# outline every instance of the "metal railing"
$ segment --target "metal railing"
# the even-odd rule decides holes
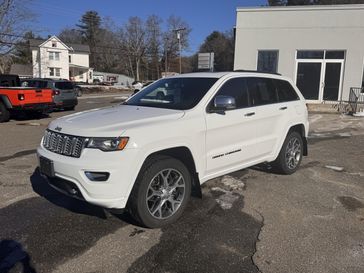
[[[351,90],[350,91],[348,103],[351,109],[350,110],[351,113],[353,114],[357,112],[360,107],[364,107],[364,88],[361,88],[353,87],[349,89]]]

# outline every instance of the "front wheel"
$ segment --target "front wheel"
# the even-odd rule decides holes
[[[174,158],[165,156],[155,158],[146,163],[146,167],[142,169],[135,184],[128,203],[128,209],[132,216],[139,222],[146,227],[155,228],[169,224],[176,221],[182,214],[189,200],[191,193],[191,176],[185,165],[180,161]]]
[[[274,170],[279,173],[284,174],[291,174],[295,172],[299,167],[302,160],[303,150],[303,143],[302,136],[297,132],[290,132],[287,136],[283,144],[280,152],[277,158],[272,165]]]

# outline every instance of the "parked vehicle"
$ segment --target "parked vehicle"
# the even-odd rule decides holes
[[[22,80],[22,84],[30,87],[41,88],[49,88],[53,90],[53,98],[55,106],[55,109],[74,110],[78,102],[77,98],[78,92],[71,81],[63,79],[39,78],[34,78],[30,79],[26,79]]]
[[[198,192],[201,184],[211,179],[264,162],[269,162],[275,171],[284,174],[292,174],[298,169],[303,156],[307,154],[308,114],[304,98],[289,79],[278,75],[247,72],[231,72],[227,73],[204,73],[186,74],[158,80],[127,100],[123,105],[76,114],[60,118],[50,123],[37,151],[41,173],[47,177],[50,185],[67,194],[107,208],[118,209],[126,208],[140,223],[148,227],[159,227],[172,222],[179,218],[186,206],[192,192]]]
[[[135,94],[140,91],[143,87],[143,84],[142,83],[138,81],[134,81],[132,84],[133,94]]]
[[[38,118],[43,114],[52,110],[53,106],[52,94],[52,90],[48,89],[31,88],[21,87],[19,77],[16,75],[0,75],[0,122],[5,122],[9,120],[12,114],[20,113],[25,113],[26,115]]]

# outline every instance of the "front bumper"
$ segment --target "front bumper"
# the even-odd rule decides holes
[[[75,198],[82,199],[90,203],[107,208],[114,209],[124,209],[138,172],[136,159],[137,149],[124,149],[123,151],[109,152],[105,152],[95,149],[84,149],[80,158],[74,158],[54,153],[47,150],[41,145],[37,150],[38,160],[40,156],[46,158],[53,162],[54,173],[55,177],[48,179],[50,185],[60,191]],[[88,179],[85,172],[106,172],[110,173],[108,180],[103,182],[92,181]]]

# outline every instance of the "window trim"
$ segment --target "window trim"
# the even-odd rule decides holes
[[[257,52],[256,66],[257,70],[258,71],[270,73],[278,73],[279,64],[280,50],[278,49],[258,49]],[[275,52],[277,53],[276,64],[276,71],[267,71],[259,70],[259,53],[261,52]]]

